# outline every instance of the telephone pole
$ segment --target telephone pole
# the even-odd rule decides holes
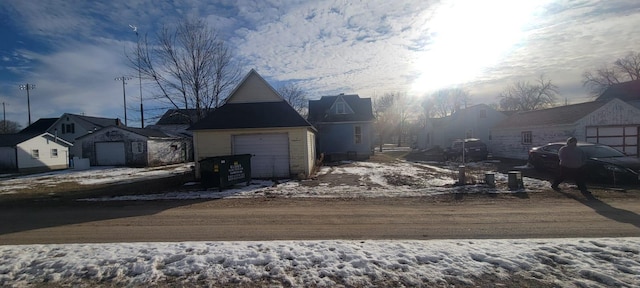
[[[138,65],[137,64],[139,82],[140,100],[140,104],[141,124],[141,128],[144,128],[144,117],[143,102],[142,89],[141,80],[140,59],[140,48],[139,35],[137,30],[137,26],[132,25],[128,25],[133,29],[133,32],[135,32],[137,41],[137,48],[136,52]]]
[[[129,126],[127,124],[127,115],[126,96],[126,88],[125,90],[126,81],[132,79],[131,77],[123,76],[121,77],[116,77],[114,80],[123,82],[122,83],[123,91],[124,112],[124,114],[125,126]]]
[[[35,84],[31,84],[25,83],[27,84],[22,84],[19,86],[21,90],[26,90],[28,103],[28,124],[31,125],[31,121],[30,102],[30,95],[29,91],[35,89]]]

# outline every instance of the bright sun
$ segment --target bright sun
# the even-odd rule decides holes
[[[454,0],[445,2],[435,13],[433,18],[427,21],[428,29],[432,38],[432,44],[417,58],[415,70],[421,71],[420,77],[413,83],[412,92],[422,94],[446,87],[471,81],[486,68],[495,64],[519,42],[525,37],[525,26],[535,15],[536,10],[544,4],[538,1],[488,0],[482,1],[472,0]]]

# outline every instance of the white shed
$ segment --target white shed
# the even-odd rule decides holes
[[[69,168],[69,148],[72,144],[49,133],[33,134],[17,133],[19,134],[10,134],[0,135],[0,170],[15,172],[33,172],[63,169]]]

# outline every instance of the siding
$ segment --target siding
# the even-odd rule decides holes
[[[18,166],[19,171],[28,171],[56,169],[64,169],[68,168],[69,151],[67,147],[43,137],[35,137],[17,145],[17,159],[19,167]],[[39,153],[39,157],[37,159],[32,156],[32,150],[37,149]],[[52,149],[57,149],[57,156],[52,155]]]
[[[200,130],[194,131],[194,139],[196,170],[196,175],[200,175],[199,166],[199,161],[209,157],[232,155],[232,136],[235,135],[269,133],[287,133],[289,138],[290,172],[293,176],[302,173],[305,175],[310,175],[315,154],[309,154],[310,150],[307,144],[309,137],[309,133],[314,134],[306,127],[299,128],[283,128],[279,129],[275,128],[259,129],[225,130]]]
[[[319,153],[323,153],[326,155],[346,155],[350,152],[356,152],[358,157],[365,159],[371,155],[372,143],[371,135],[373,134],[373,125],[368,122],[364,123],[321,123],[317,124],[319,132],[318,139],[320,140],[317,148]],[[360,125],[361,131],[361,143],[357,144],[355,142],[355,127]]]

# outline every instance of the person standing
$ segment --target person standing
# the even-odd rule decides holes
[[[559,159],[559,173],[555,178],[552,184],[552,189],[558,191],[559,189],[558,185],[567,179],[573,179],[581,192],[588,193],[585,181],[584,165],[586,164],[586,155],[577,145],[577,139],[574,137],[570,137],[565,145],[559,149],[558,153]]]

